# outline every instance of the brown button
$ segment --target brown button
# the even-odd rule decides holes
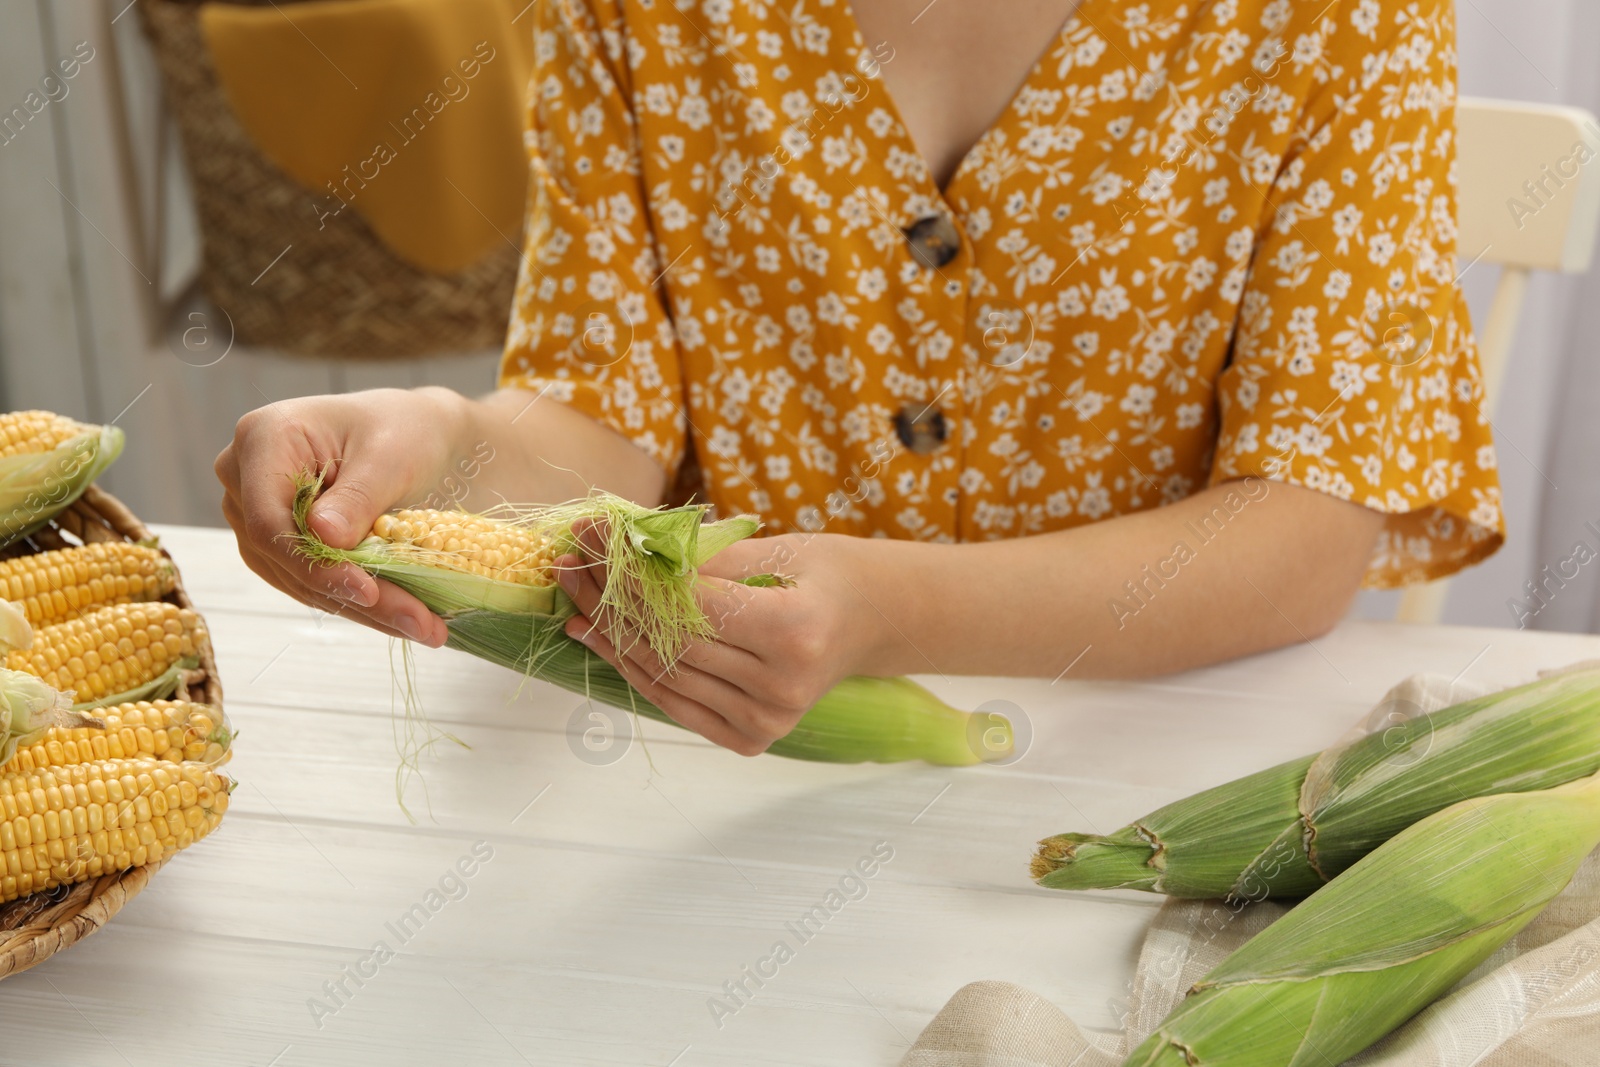
[[[931,215],[920,219],[904,230],[912,256],[923,266],[935,270],[940,269],[959,253],[961,240],[959,232],[951,220],[943,215]]]
[[[932,406],[913,407],[908,405],[900,410],[894,417],[896,433],[902,443],[914,453],[923,454],[933,453],[946,439],[948,434],[947,422],[941,410]]]

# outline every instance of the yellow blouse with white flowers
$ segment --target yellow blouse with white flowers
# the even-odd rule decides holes
[[[1085,0],[942,190],[937,187],[877,75],[894,48],[864,41],[844,0],[547,0],[539,5],[527,141],[532,168],[526,249],[500,380],[547,393],[623,433],[721,513],[756,512],[773,528],[936,540],[998,539],[1045,532],[1173,502],[1211,484],[1252,475],[1307,487],[1387,513],[1387,528],[1366,578],[1375,587],[1437,577],[1490,554],[1504,536],[1495,458],[1467,310],[1455,279],[1455,25],[1451,0]]]

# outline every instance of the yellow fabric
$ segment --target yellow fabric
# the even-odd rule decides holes
[[[507,240],[518,239],[527,169],[521,136],[527,78],[532,59],[531,16],[519,17],[527,0],[318,0],[260,6],[210,2],[201,9],[201,26],[224,92],[247,133],[267,158],[313,193],[306,210],[325,225],[334,225],[343,211],[356,212],[399,257],[426,270],[445,274],[465,268]]]
[[[528,243],[501,382],[546,391],[625,434],[671,471],[691,452],[718,509],[759,513],[772,528],[938,540],[989,540],[1043,532],[1161,505],[1227,479],[1290,482],[1368,506],[1390,517],[1366,583],[1386,587],[1441,576],[1491,553],[1504,538],[1499,489],[1481,378],[1456,264],[1454,184],[1455,22],[1450,0],[1083,1],[997,121],[939,189],[875,71],[894,60],[892,44],[866,48],[846,3],[704,0],[687,20],[676,5],[635,0],[547,0],[538,6],[540,49],[531,97]],[[1234,493],[1158,567],[1181,565],[1269,487],[1257,481]],[[955,258],[930,267],[903,232],[937,215]],[[930,409],[943,414],[946,438],[929,452],[903,422]]]

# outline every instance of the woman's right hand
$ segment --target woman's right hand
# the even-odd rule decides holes
[[[350,549],[369,533],[374,519],[391,508],[415,504],[439,484],[453,457],[463,419],[463,397],[446,389],[425,388],[414,390],[382,389],[352,394],[304,397],[279,402],[247,413],[237,424],[234,439],[218,456],[214,468],[224,488],[223,513],[236,535],[241,556],[252,571],[297,600],[337,615],[354,617],[387,633],[437,647],[446,641],[445,624],[418,600],[391,583],[377,580],[349,562],[331,567],[309,562],[292,551],[294,478],[303,470],[326,470],[325,489],[309,513],[309,527],[331,546]]]

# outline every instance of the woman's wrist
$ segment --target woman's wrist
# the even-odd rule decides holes
[[[937,672],[941,669],[923,651],[934,643],[928,628],[940,625],[938,606],[941,564],[948,564],[948,547],[879,538],[843,537],[849,562],[845,569],[851,593],[844,608],[854,624],[844,628],[851,643],[850,673],[879,676]]]
[[[481,438],[484,431],[484,419],[478,402],[456,391],[440,386],[422,386],[412,390],[413,394],[423,405],[430,435],[445,443],[440,460],[441,467],[448,468],[453,458],[471,452],[475,442],[473,438]]]
[[[456,476],[461,457],[472,447],[465,440],[470,426],[469,401],[458,393],[442,387],[424,386],[403,391],[404,402],[390,409],[390,417],[399,422],[411,433],[416,445],[405,458],[407,488],[400,503],[405,506],[444,508],[460,506],[461,491]]]

